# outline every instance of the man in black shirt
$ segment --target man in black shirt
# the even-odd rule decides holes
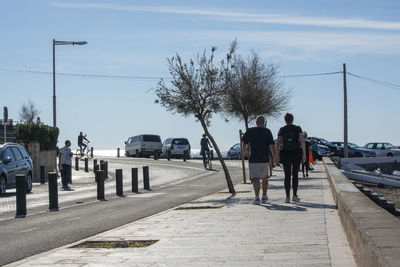
[[[269,164],[269,160],[273,160],[272,158],[270,159],[269,148],[274,156],[275,152],[273,137],[271,131],[265,127],[265,118],[262,116],[257,116],[256,123],[257,127],[249,128],[244,135],[242,139],[242,151],[244,151],[244,156],[247,157],[247,150],[246,145],[249,144],[251,149],[249,160],[250,178],[253,182],[253,185],[255,193],[255,199],[254,204],[260,205],[259,191],[260,193],[260,179],[262,179],[262,186],[263,192],[262,199],[262,203],[266,203],[268,199],[267,194],[268,182],[269,174],[268,170]]]

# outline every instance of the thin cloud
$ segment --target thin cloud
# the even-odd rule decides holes
[[[241,12],[234,12],[206,9],[198,9],[181,7],[159,6],[144,6],[122,5],[112,4],[90,3],[67,3],[57,2],[50,5],[61,8],[97,9],[113,10],[120,11],[126,11],[173,14],[186,15],[192,15],[212,17],[218,20],[225,20],[235,22],[243,22],[269,24],[275,24],[301,26],[325,27],[336,28],[368,29],[381,30],[400,30],[400,22],[394,21],[389,21],[371,20],[363,18],[338,18],[320,17],[296,16],[277,14]]]

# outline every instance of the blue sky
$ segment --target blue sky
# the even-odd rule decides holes
[[[52,75],[7,70],[52,71],[52,40],[85,40],[89,44],[82,46],[56,46],[56,72],[63,73],[121,75],[150,78],[125,79],[66,76],[57,75],[57,125],[61,131],[59,142],[71,139],[75,148],[78,131],[86,132],[95,148],[103,149],[122,148],[124,140],[131,136],[143,133],[159,134],[163,140],[168,137],[187,137],[194,147],[198,147],[202,131],[201,126],[192,118],[166,112],[160,105],[154,104],[155,97],[154,90],[159,80],[150,77],[169,77],[166,58],[178,53],[187,59],[212,46],[217,46],[219,55],[223,56],[230,42],[236,38],[239,43],[238,54],[247,57],[252,50],[259,54],[263,62],[279,64],[281,76],[299,74],[320,73],[341,71],[344,62],[349,73],[400,85],[399,64],[400,58],[400,1],[324,1],[164,1],[22,1],[0,0],[0,79],[1,105],[8,107],[10,117],[16,121],[22,104],[31,100],[39,108],[41,121],[52,125]],[[343,139],[343,82],[341,73],[332,75],[290,78],[281,78],[285,88],[292,92],[288,111],[294,114],[296,123],[311,135],[334,141]],[[362,145],[370,141],[386,141],[399,146],[400,89],[387,87],[348,75],[349,141]],[[225,122],[221,116],[215,115],[212,121],[211,132],[222,148],[226,149],[238,142],[238,130],[244,128],[244,123],[235,119]],[[283,123],[281,118],[267,122],[275,137]]]

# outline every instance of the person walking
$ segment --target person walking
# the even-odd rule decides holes
[[[65,141],[65,146],[59,150],[59,160],[61,167],[61,168],[62,190],[68,190],[72,189],[68,186],[68,184],[71,180],[71,168],[72,162],[71,157],[72,159],[73,154],[70,147],[72,143],[68,140]]]
[[[294,116],[287,112],[284,118],[287,125],[279,129],[278,138],[276,146],[276,152],[275,163],[280,161],[283,165],[285,175],[284,186],[285,186],[286,198],[285,202],[290,204],[291,176],[292,178],[293,196],[292,200],[296,202],[301,201],[297,194],[298,184],[298,175],[300,163],[306,161],[305,144],[303,135],[302,130],[300,126],[293,125]],[[281,151],[279,150],[281,143],[282,145]]]
[[[256,120],[256,127],[250,128],[246,131],[242,138],[242,151],[244,152],[244,156],[247,157],[248,155],[248,151],[246,147],[249,143],[251,152],[249,159],[250,179],[252,180],[255,196],[254,204],[259,205],[260,203],[260,199],[259,195],[260,191],[260,178],[262,181],[262,188],[263,192],[262,197],[262,203],[266,203],[268,200],[267,194],[269,173],[268,169],[270,157],[269,150],[271,150],[273,156],[275,152],[273,137],[271,131],[265,127],[265,118],[262,116],[258,116]]]
[[[307,138],[307,132],[303,132],[303,137],[305,141],[305,146],[306,160],[303,164],[302,162],[302,169],[303,177],[308,177],[308,172],[310,169],[310,151],[311,143]]]

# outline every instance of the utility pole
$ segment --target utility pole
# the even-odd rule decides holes
[[[347,64],[343,63],[343,79],[344,97],[344,149],[343,147],[344,158],[348,158],[348,126],[347,107],[347,91],[346,72],[346,65]]]

